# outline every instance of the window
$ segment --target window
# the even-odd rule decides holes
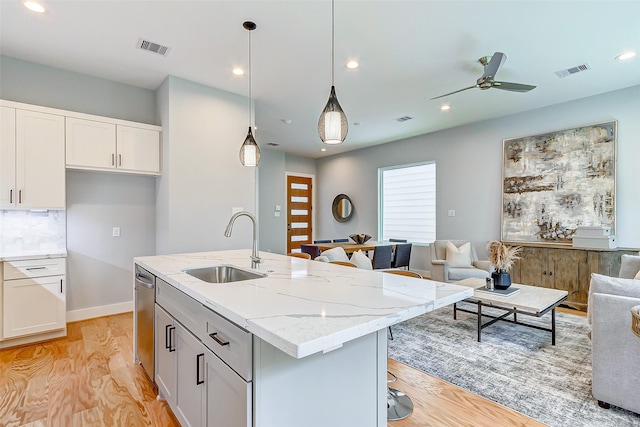
[[[379,169],[379,238],[386,241],[390,238],[401,238],[413,242],[429,243],[434,241],[436,236],[436,165],[434,161],[427,163],[415,164],[383,168]]]

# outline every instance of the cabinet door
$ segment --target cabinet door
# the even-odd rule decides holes
[[[117,161],[118,169],[130,171],[150,173],[158,174],[160,170],[160,154],[159,131],[150,130],[118,125],[117,128],[117,151],[118,157]]]
[[[252,426],[252,383],[244,380],[207,348],[205,351],[207,387],[206,392],[207,427],[231,426],[236,427],[244,426],[248,427]]]
[[[18,193],[17,207],[21,209],[65,209],[65,134],[64,117],[52,114],[17,109],[16,114],[16,185]]]
[[[177,382],[175,414],[182,426],[198,427],[202,426],[204,421],[205,375],[204,346],[189,331],[182,327],[179,323],[175,322],[176,334]]]
[[[156,304],[155,309],[154,330],[155,328],[155,381],[162,396],[173,407],[176,401],[176,338],[175,323],[172,317]]]
[[[568,291],[568,296],[567,301],[582,304],[587,304],[588,284],[588,273],[587,252],[582,250],[558,249],[550,249],[548,258],[549,266],[549,279],[550,287],[553,288]]]
[[[547,278],[547,250],[543,248],[529,247],[523,247],[520,261],[519,262],[520,269],[519,270],[520,276],[518,279],[521,284],[548,287]]]
[[[66,117],[66,164],[68,167],[87,168],[97,168],[112,169],[116,168],[116,125],[114,124],[82,119]]]
[[[11,207],[15,207],[16,195],[16,189],[15,182],[16,174],[15,163],[16,159],[15,144],[15,119],[16,115],[15,110],[16,109],[2,106],[0,109],[0,208]]]
[[[9,280],[4,282],[3,297],[3,338],[9,338],[66,328],[65,293],[65,281],[64,276],[50,276],[25,279]]]

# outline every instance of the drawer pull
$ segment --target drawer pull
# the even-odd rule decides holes
[[[229,345],[231,343],[228,341],[226,341],[220,338],[219,337],[217,332],[215,332],[208,335],[220,345],[223,346]]]
[[[27,267],[26,269],[27,271],[38,270],[42,270],[48,268],[44,266],[40,266],[42,267]]]
[[[175,331],[176,328],[174,327],[170,327],[169,330],[169,352],[173,352],[177,350],[176,349],[174,346],[174,344],[172,338],[173,336],[171,332]]]

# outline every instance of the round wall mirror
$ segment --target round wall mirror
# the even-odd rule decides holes
[[[334,198],[332,206],[332,212],[334,217],[336,221],[341,222],[345,222],[349,220],[352,216],[353,212],[353,208],[352,203],[350,199],[346,194],[340,194]]]

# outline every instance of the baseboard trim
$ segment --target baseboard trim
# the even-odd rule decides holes
[[[102,306],[92,307],[84,309],[69,311],[66,314],[66,322],[72,322],[90,319],[133,311],[133,301],[126,302]]]

